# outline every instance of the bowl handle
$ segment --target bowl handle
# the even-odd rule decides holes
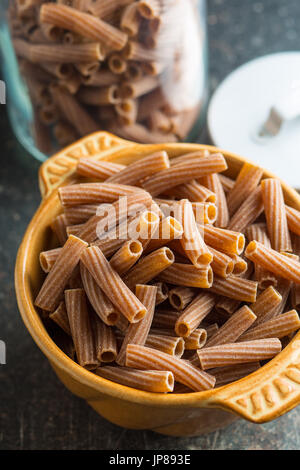
[[[126,147],[136,145],[134,143],[127,141],[107,132],[100,131],[83,138],[75,143],[67,147],[58,153],[46,160],[41,166],[39,172],[39,185],[41,194],[43,198],[47,197],[57,188],[63,184],[72,182],[72,175],[77,164],[80,158],[92,158],[96,160],[101,159],[106,160],[111,153],[121,150]]]
[[[205,406],[221,408],[228,411],[233,412],[250,421],[257,423],[267,422],[278,417],[292,409],[300,403],[300,331],[284,350],[276,357],[262,368],[257,371],[246,378],[227,386],[218,389],[210,395]]]

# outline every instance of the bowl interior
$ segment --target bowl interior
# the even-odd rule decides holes
[[[30,333],[40,348],[55,366],[71,375],[73,379],[89,386],[93,390],[117,396],[125,396],[129,400],[155,403],[160,406],[166,404],[178,406],[178,404],[191,404],[194,399],[205,398],[211,394],[218,395],[218,390],[233,386],[232,384],[205,392],[197,392],[182,394],[160,395],[133,389],[108,381],[86,370],[73,361],[59,349],[50,336],[39,314],[34,306],[34,300],[45,276],[42,272],[39,262],[39,252],[56,247],[57,246],[55,238],[49,226],[55,217],[62,211],[56,189],[50,196],[43,200],[40,207],[34,216],[27,230],[19,250],[16,267],[16,288],[19,307],[24,321]],[[126,164],[130,163],[157,150],[166,150],[171,158],[201,149],[207,149],[212,152],[222,152],[228,163],[227,177],[235,178],[241,167],[247,160],[234,154],[220,150],[214,147],[195,144],[164,144],[147,146],[137,145],[105,156],[105,160]],[[300,198],[297,192],[282,182],[286,202],[293,207],[300,210]],[[270,172],[265,171],[264,177],[274,177]],[[65,181],[67,185],[70,178]]]

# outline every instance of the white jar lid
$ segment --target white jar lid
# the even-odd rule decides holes
[[[262,57],[245,64],[229,75],[216,90],[211,100],[208,111],[208,128],[212,142],[217,146],[245,157],[266,168],[294,187],[300,188],[300,52],[285,52]],[[270,132],[261,137],[262,129],[266,130],[268,128]]]

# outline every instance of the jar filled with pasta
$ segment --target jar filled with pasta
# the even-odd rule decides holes
[[[0,13],[0,40],[3,62],[3,74],[7,87],[7,107],[13,128],[18,138],[31,153],[41,160],[81,137],[99,130],[107,130],[123,138],[143,143],[175,142],[194,138],[200,132],[205,113],[207,92],[207,48],[205,0],[9,0],[4,0],[5,7]]]

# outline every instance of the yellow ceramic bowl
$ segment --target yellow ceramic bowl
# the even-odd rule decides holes
[[[48,334],[33,303],[42,281],[42,274],[39,264],[39,253],[49,247],[50,232],[49,225],[60,209],[57,187],[71,182],[78,158],[82,157],[128,164],[154,151],[166,150],[171,158],[184,153],[206,148],[211,151],[221,151],[226,158],[229,168],[227,174],[234,178],[245,161],[242,157],[208,146],[193,144],[140,145],[122,140],[108,133],[100,132],[83,139],[67,148],[44,163],[40,170],[40,186],[43,199],[26,232],[18,253],[15,272],[15,284],[19,308],[25,324],[34,340],[49,360],[59,378],[71,392],[84,399],[100,414],[112,422],[121,426],[134,429],[149,429],[165,434],[177,436],[206,433],[229,424],[239,416],[256,423],[269,421],[283,414],[300,403],[300,332],[279,355],[253,374],[232,384],[208,391],[186,394],[174,394],[166,395],[154,394],[133,389],[111,382],[86,370],[74,362],[59,349]],[[300,196],[292,189],[282,182],[287,203],[300,210]],[[265,171],[264,177],[274,176]]]

